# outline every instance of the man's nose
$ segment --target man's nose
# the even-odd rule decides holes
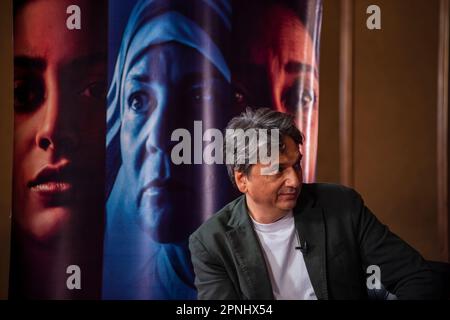
[[[285,112],[287,111],[285,107],[282,102],[281,96],[285,79],[284,71],[278,70],[279,67],[276,67],[273,65],[279,62],[271,61],[266,66],[267,78],[268,76],[267,83],[268,87],[267,89],[268,99],[273,109],[279,112]]]
[[[301,170],[300,172],[291,167],[287,169],[287,176],[285,181],[285,185],[288,187],[297,188],[300,186],[301,180]]]
[[[72,112],[74,110],[65,110],[64,103],[68,103],[68,101],[64,101],[64,95],[61,91],[61,86],[55,81],[49,81],[47,88],[48,92],[46,100],[43,103],[43,111],[44,115],[36,133],[35,142],[37,146],[45,151],[50,150],[59,152],[76,148],[78,141],[75,130],[73,128],[75,119],[69,115],[75,115],[78,113]]]

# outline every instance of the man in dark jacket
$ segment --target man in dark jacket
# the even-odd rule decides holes
[[[195,283],[200,299],[367,299],[367,289],[383,286],[400,299],[418,299],[435,298],[431,272],[420,254],[379,222],[366,206],[358,193],[346,187],[329,184],[302,184],[301,153],[302,135],[296,127],[292,116],[267,109],[248,110],[241,115],[231,120],[227,128],[225,140],[228,149],[235,153],[230,162],[227,153],[227,167],[231,180],[243,195],[227,205],[191,235],[189,244],[196,276]],[[266,151],[268,139],[258,139],[256,143],[247,143],[244,147],[234,144],[239,133],[251,129],[279,132],[278,156],[275,162],[263,165],[259,156],[255,164],[249,161],[265,142]],[[231,140],[233,148],[228,147]]]

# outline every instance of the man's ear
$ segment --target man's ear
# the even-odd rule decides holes
[[[247,191],[247,177],[244,172],[234,171],[234,177],[236,184],[238,188],[241,193],[246,193]]]

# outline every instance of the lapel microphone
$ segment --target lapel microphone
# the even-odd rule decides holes
[[[306,255],[308,252],[308,246],[306,240],[305,241],[304,239],[302,244],[302,240],[299,236],[298,232],[296,232],[298,242],[298,246],[295,246],[295,249],[301,251],[303,255]]]
[[[300,250],[304,255],[307,254],[308,250],[307,242],[305,240],[302,245],[302,243],[300,243],[300,245],[295,247],[296,250]]]

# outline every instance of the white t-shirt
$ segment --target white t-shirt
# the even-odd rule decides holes
[[[291,212],[283,218],[273,223],[267,224],[261,224],[252,219],[255,230],[262,246],[264,255],[268,269],[274,296],[278,300],[317,300],[316,296],[307,271],[302,252],[294,248],[299,245],[296,233],[294,218]]]

